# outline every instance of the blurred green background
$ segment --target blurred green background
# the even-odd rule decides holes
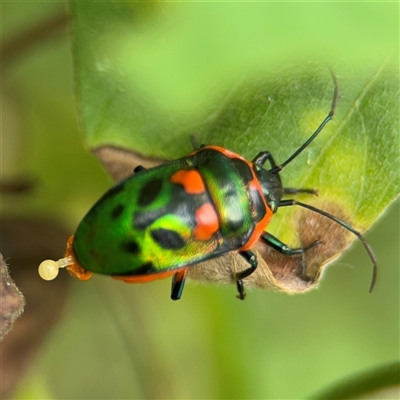
[[[378,284],[372,296],[367,293],[370,271],[369,261],[359,242],[328,271],[318,290],[304,295],[293,296],[258,290],[252,290],[244,303],[236,300],[233,286],[209,286],[188,282],[181,302],[169,301],[169,280],[134,286],[126,285],[98,276],[86,283],[72,280],[63,316],[41,345],[29,371],[18,384],[14,399],[216,398],[301,399],[343,377],[399,359],[399,204],[391,207],[366,235],[378,258],[380,267]],[[347,68],[357,71],[378,69],[385,60],[398,71],[399,4],[395,3],[206,3],[142,3],[133,10],[138,31],[131,59],[121,59],[125,69],[118,72],[137,75],[137,91],[145,94],[144,99],[172,121],[166,130],[181,132],[165,151],[172,156],[184,154],[184,131],[190,133],[210,114],[212,107],[225,92],[246,74],[309,62],[330,63],[341,76]],[[2,215],[57,220],[71,233],[86,211],[112,183],[97,161],[84,148],[104,142],[104,138],[82,136],[78,131],[74,86],[82,94],[82,81],[91,86],[90,76],[81,77],[78,64],[78,81],[73,80],[72,46],[67,29],[52,29],[26,46],[17,46],[19,34],[27,44],[34,36],[23,32],[67,12],[64,3],[9,2],[2,4],[3,42],[14,46],[3,46],[2,123],[1,161],[3,179],[14,179],[23,175],[34,179],[34,191],[17,197],[2,196]],[[115,24],[116,16],[110,10],[110,18],[104,22],[104,30]],[[78,3],[73,6],[77,27],[80,7]],[[168,41],[176,46],[176,55],[169,50]],[[146,142],[137,148],[146,154]],[[127,35],[126,27],[121,27],[120,35]],[[150,155],[167,156],[154,150]],[[65,26],[65,20],[61,18],[57,26]],[[136,104],[146,110],[147,102]]]

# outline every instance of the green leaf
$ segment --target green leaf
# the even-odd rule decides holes
[[[205,114],[198,114],[196,105],[187,108],[189,90],[182,94],[178,82],[173,83],[174,77],[167,76],[168,83],[164,83],[164,75],[174,73],[174,67],[170,52],[171,46],[165,47],[159,42],[177,40],[180,33],[173,30],[170,38],[165,38],[165,32],[171,23],[169,19],[160,21],[160,14],[165,9],[165,4],[154,2],[122,3],[103,3],[95,4],[77,2],[72,4],[74,32],[74,53],[77,96],[86,143],[91,147],[107,144],[117,145],[136,150],[143,154],[167,157],[171,155],[169,151],[165,151],[165,146],[170,143],[169,150],[176,147],[174,140],[182,136],[183,127],[187,126],[188,132],[193,132],[193,127],[197,124],[193,120],[201,121]],[[182,77],[180,84],[184,86],[192,77]],[[164,64],[161,69],[158,62],[153,65],[155,56]],[[180,110],[185,103],[186,110]],[[175,88],[174,93],[170,94],[170,90]]]
[[[349,376],[337,382],[330,387],[308,398],[311,400],[348,399],[393,399],[398,397],[400,384],[400,366],[398,360],[360,373]]]
[[[285,5],[270,9],[264,5],[251,7],[247,4],[218,4],[142,2],[92,3],[76,1],[72,3],[73,47],[78,103],[86,143],[91,148],[106,144],[119,145],[145,155],[169,158],[179,156],[191,149],[188,136],[203,128],[206,119],[212,119],[231,91],[242,83],[247,87],[256,81],[264,81],[264,88],[260,88],[262,97],[266,94],[265,88],[272,80],[279,81],[282,91],[278,105],[289,104],[281,112],[284,117],[297,123],[294,111],[302,111],[307,103],[290,102],[298,84],[296,74],[301,66],[312,74],[315,66],[310,67],[307,59],[308,53],[321,49],[316,42],[297,60],[295,66],[287,54],[299,48],[302,38],[285,42],[285,46],[266,35],[280,28],[281,22],[273,20],[266,27],[266,21],[283,6],[288,19],[296,11],[297,5],[288,14]],[[323,89],[309,93],[315,100],[331,96],[325,89],[330,82],[324,63],[338,64],[334,57],[316,58],[314,53],[311,59],[318,60],[317,69],[321,75],[315,80],[323,82]],[[264,134],[268,125],[256,130],[257,137],[262,138],[261,144],[270,146],[277,135],[277,131],[268,131],[273,140]],[[353,83],[361,85],[369,76],[360,77],[358,71],[350,76],[345,68],[334,68],[337,74],[352,79],[361,78]],[[354,49],[342,44],[348,42],[348,37],[336,41],[331,45],[344,50],[346,55],[355,55]],[[371,65],[371,73],[384,59],[378,51]],[[368,39],[371,47],[374,42],[373,37],[365,36],[361,42],[353,42],[354,46],[363,47]],[[324,18],[325,9],[316,9],[312,19]],[[257,124],[249,110],[243,110],[252,127]],[[244,132],[241,128],[239,137],[235,134],[234,141],[239,142]],[[226,131],[215,133],[218,138],[225,137]],[[230,148],[235,144],[230,137],[228,144]],[[302,91],[300,98],[310,98]],[[339,39],[338,32],[334,32],[334,38]],[[329,32],[329,23],[323,32]],[[275,124],[281,125],[283,121],[277,120]],[[261,145],[253,138],[257,148]],[[279,134],[287,134],[279,128]],[[245,27],[238,31],[237,26]]]

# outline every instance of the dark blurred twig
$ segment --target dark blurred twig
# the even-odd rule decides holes
[[[54,16],[43,22],[34,26],[30,27],[14,36],[6,40],[2,43],[1,54],[1,64],[2,68],[7,66],[19,56],[25,53],[28,49],[44,40],[54,36],[54,35],[62,33],[66,28],[69,20],[69,16],[66,11]]]
[[[23,296],[11,278],[6,264],[1,254],[0,255],[0,291],[1,295],[0,308],[0,339],[2,339],[11,329],[15,321],[23,312],[25,301]]]

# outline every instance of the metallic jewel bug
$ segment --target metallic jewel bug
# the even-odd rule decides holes
[[[262,151],[251,161],[222,147],[214,146],[203,146],[186,156],[149,169],[138,166],[133,175],[120,182],[104,194],[81,221],[74,236],[69,237],[64,258],[57,261],[45,260],[39,267],[39,273],[43,279],[50,280],[57,276],[59,268],[66,267],[71,274],[82,280],[87,280],[95,273],[103,274],[130,283],[144,283],[172,275],[171,299],[177,300],[181,297],[188,268],[199,262],[222,256],[230,252],[236,252],[247,261],[248,267],[232,277],[236,284],[239,299],[245,299],[243,280],[255,271],[259,262],[251,249],[257,241],[262,241],[279,252],[289,256],[300,255],[321,242],[317,240],[302,248],[291,248],[265,230],[274,213],[280,208],[296,205],[320,214],[334,221],[358,237],[366,250],[373,264],[373,274],[370,292],[376,280],[377,263],[374,254],[362,234],[343,221],[324,211],[293,199],[281,199],[284,195],[300,193],[316,193],[310,189],[283,188],[279,173],[311,143],[333,117],[338,97],[337,78],[333,74],[334,92],[330,111],[312,135],[283,163],[277,164],[269,151]],[[270,169],[263,167],[267,161]]]

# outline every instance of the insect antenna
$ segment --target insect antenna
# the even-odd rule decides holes
[[[274,167],[268,171],[275,174],[282,170],[282,169],[302,152],[317,136],[321,132],[325,126],[333,117],[335,110],[337,102],[338,96],[338,86],[337,79],[335,75],[332,70],[330,70],[332,78],[334,85],[334,92],[330,110],[328,114],[319,126],[303,145],[300,146],[289,158],[279,165],[274,166]]]
[[[371,293],[375,285],[377,276],[377,261],[373,252],[371,248],[366,241],[363,235],[345,222],[330,214],[324,211],[307,204],[291,199],[289,200],[283,200],[279,202],[278,207],[281,207],[297,205],[315,212],[320,214],[334,221],[358,237],[358,238],[362,243],[368,254],[373,264],[372,277],[370,285],[369,292]]]

